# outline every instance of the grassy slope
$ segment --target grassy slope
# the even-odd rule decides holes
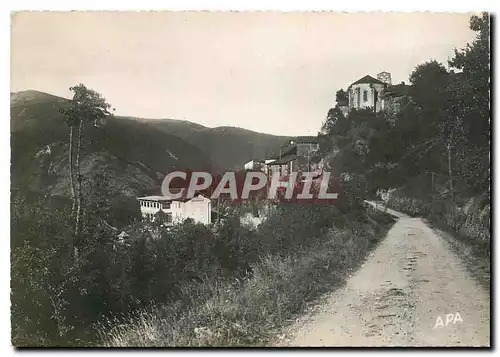
[[[293,256],[282,257],[269,255],[261,258],[253,267],[254,275],[247,280],[233,283],[213,280],[184,286],[181,300],[171,305],[149,308],[130,316],[129,323],[124,325],[110,322],[109,326],[102,329],[103,345],[124,347],[141,346],[261,346],[272,344],[277,333],[292,322],[294,316],[303,312],[307,303],[315,301],[321,295],[341,286],[352,272],[360,266],[368,254],[382,239],[394,221],[388,216],[370,209],[367,213],[362,213],[354,220],[349,218],[350,225],[329,230],[317,244],[306,249],[298,248]]]

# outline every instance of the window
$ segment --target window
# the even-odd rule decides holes
[[[167,213],[166,216],[166,223],[172,223],[172,213]]]
[[[365,90],[363,93],[363,100],[364,102],[368,101],[368,92]]]
[[[162,209],[170,209],[171,207],[171,203],[169,202],[162,202]]]

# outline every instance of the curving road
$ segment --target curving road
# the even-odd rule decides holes
[[[317,307],[317,311],[301,318],[282,337],[278,345],[283,346],[478,346],[490,346],[490,305],[489,293],[485,291],[471,278],[460,260],[449,248],[446,242],[436,234],[419,218],[411,218],[398,212],[387,210],[400,218],[375,251],[371,253],[364,265],[348,280],[345,286],[325,298],[325,302]]]

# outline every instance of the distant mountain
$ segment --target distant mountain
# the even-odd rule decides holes
[[[221,127],[211,128],[187,121],[168,119],[146,119],[116,116],[108,119],[102,127],[87,126],[84,136],[85,140],[82,155],[82,172],[87,178],[98,168],[105,170],[112,178],[112,185],[115,190],[127,194],[136,194],[152,187],[158,189],[164,174],[176,168],[207,169],[221,170],[242,169],[245,163],[253,159],[265,158],[277,152],[277,148],[289,137],[259,133],[235,127]],[[33,90],[11,93],[11,131],[12,163],[11,170],[13,187],[28,187],[33,190],[43,190],[58,195],[69,194],[67,147],[69,130],[59,110],[70,103],[68,99]]]
[[[108,118],[102,127],[87,126],[84,135],[84,144],[82,148],[82,174],[87,178],[99,169],[105,172],[110,178],[111,185],[114,192],[133,195],[138,194],[154,187],[158,188],[164,175],[176,168],[208,169],[212,166],[209,156],[202,150],[175,135],[171,135],[138,121],[120,117]],[[68,128],[59,109],[69,104],[69,100],[36,91],[24,91],[11,94],[11,180],[13,188],[27,188],[57,195],[69,195],[68,164]]]
[[[13,106],[25,105],[30,104],[41,103],[49,101],[63,101],[66,99],[35,90],[25,90],[27,91],[11,92],[10,97],[10,105]]]
[[[290,137],[284,136],[278,136],[256,132],[236,127],[222,126],[223,127],[210,128],[187,121],[183,121],[170,119],[135,119],[141,122],[167,133],[175,135],[202,149],[204,153],[210,155],[214,166],[220,169],[242,169],[245,163],[253,159],[262,159],[274,153]]]

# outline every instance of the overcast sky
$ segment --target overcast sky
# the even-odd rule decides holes
[[[346,13],[293,13],[243,12],[237,13],[175,12],[110,12],[34,13],[17,13],[12,20],[11,91],[34,89],[70,98],[68,87],[81,82],[103,94],[116,109],[116,114],[139,117],[184,119],[211,127],[227,125],[280,135],[316,135],[327,111],[334,104],[335,92],[367,74],[375,76],[382,71],[390,71],[394,83],[406,81],[415,65],[434,59],[444,63],[453,56],[453,49],[463,47],[475,37],[468,27],[469,14],[423,13],[414,14]]]

